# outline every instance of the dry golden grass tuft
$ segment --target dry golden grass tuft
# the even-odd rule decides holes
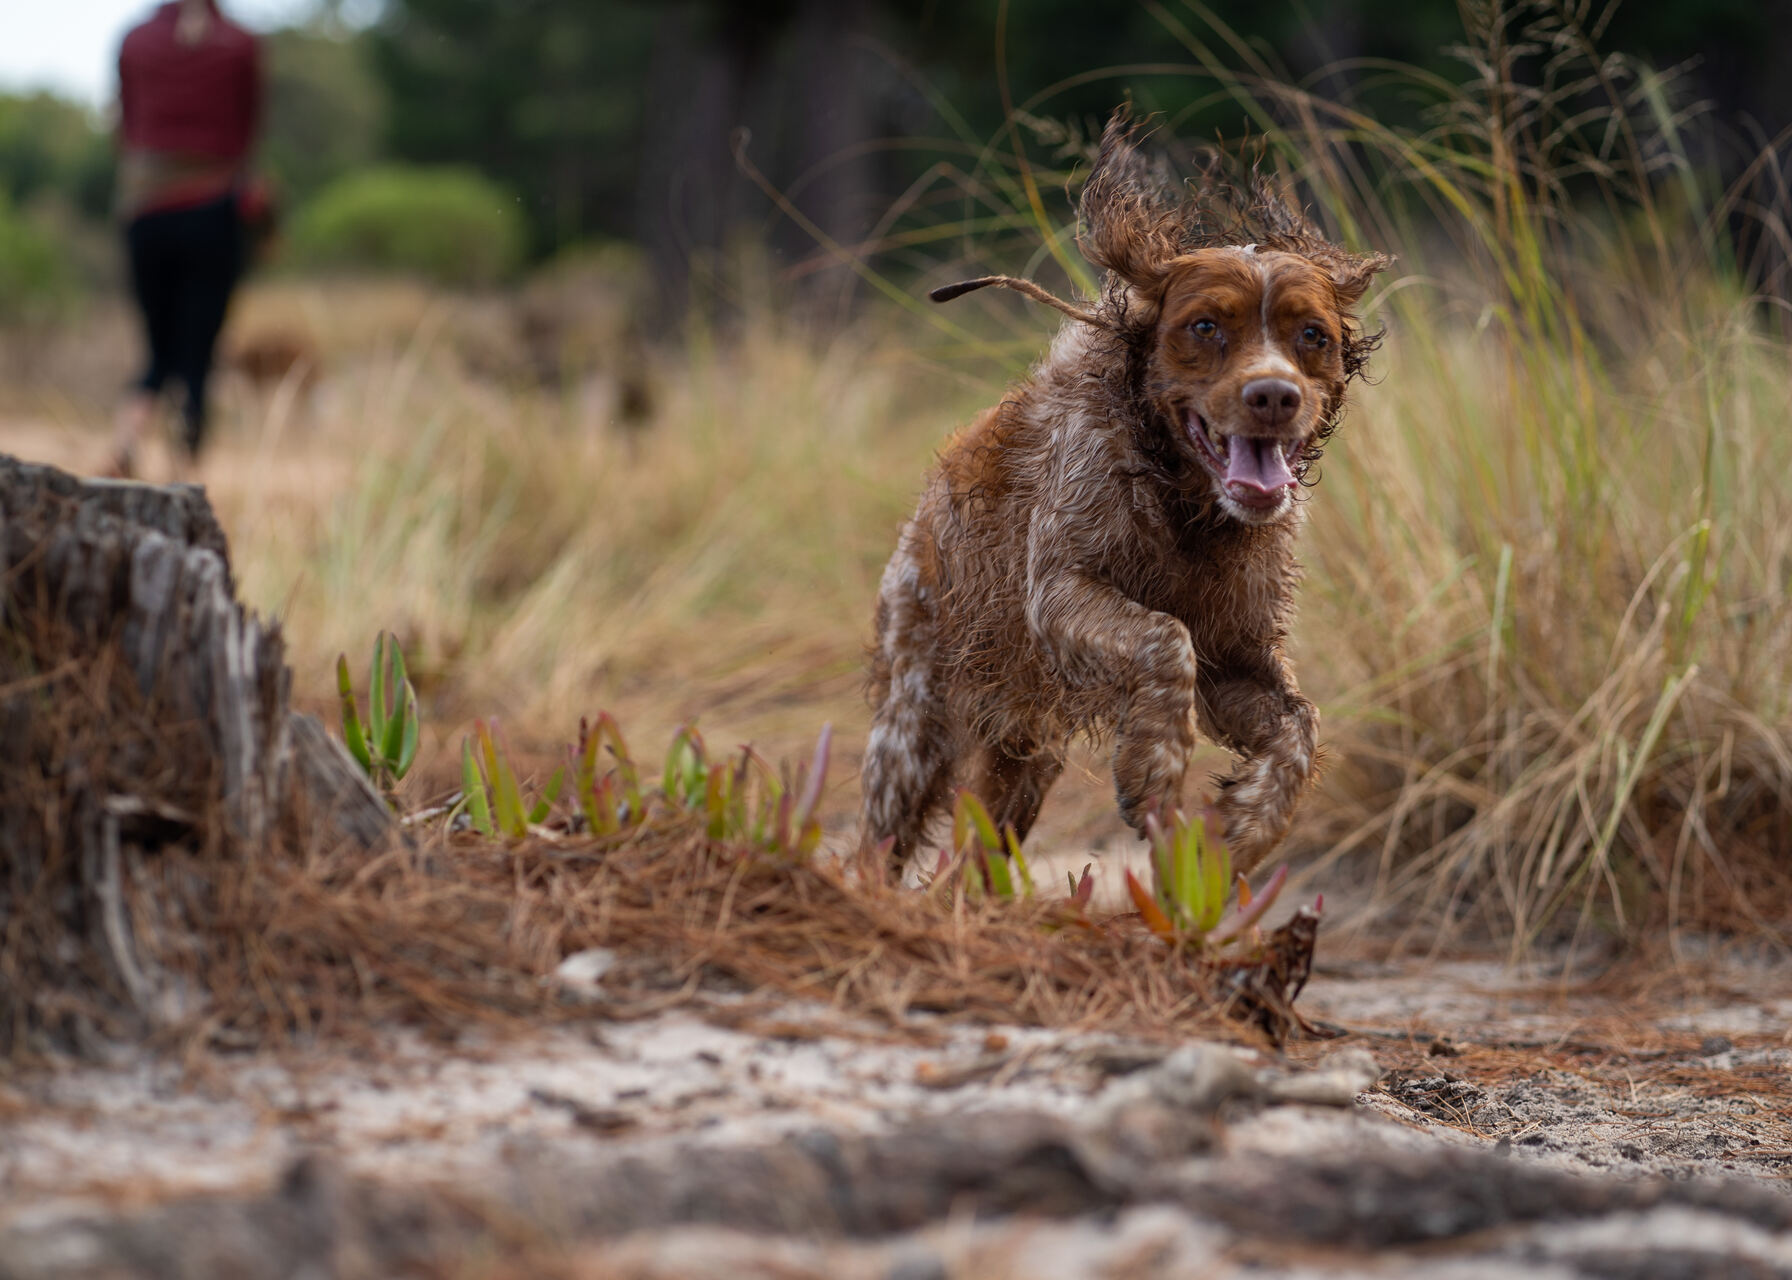
[[[418,1024],[451,1035],[471,1025],[535,1024],[564,1017],[640,1017],[726,988],[807,998],[908,1034],[928,1034],[911,1015],[937,1013],[1028,1025],[1114,1030],[1144,1036],[1188,1033],[1281,1040],[1296,1028],[1279,979],[1256,964],[1215,962],[1165,946],[1130,917],[1084,916],[1059,899],[998,900],[872,884],[830,861],[789,859],[710,841],[695,818],[618,841],[536,839],[509,847],[467,834],[367,855],[326,851],[198,852],[173,846],[129,859],[127,901],[146,967],[204,995],[202,1020],[170,1021],[162,1035],[236,1046],[351,1034],[392,1023]],[[62,974],[0,995],[16,1052],[37,1042],[27,1029],[76,1010],[103,1032],[109,993]],[[618,960],[601,997],[567,992],[552,977],[562,958],[590,948],[610,949]],[[9,961],[68,948],[47,908],[25,921],[24,952],[7,947]]]

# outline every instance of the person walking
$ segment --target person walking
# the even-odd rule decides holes
[[[116,426],[114,472],[130,476],[141,436],[153,420],[160,391],[172,378],[184,389],[182,442],[189,460],[198,458],[207,423],[207,384],[216,342],[246,258],[242,202],[247,184],[248,161],[261,122],[263,85],[257,39],[222,15],[215,0],[171,0],[126,34],[119,53],[118,210],[123,223],[132,291],[142,319],[148,353],[147,369],[121,405]]]

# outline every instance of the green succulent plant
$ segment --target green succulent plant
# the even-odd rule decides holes
[[[402,651],[395,636],[382,630],[375,639],[370,672],[368,718],[363,722],[352,685],[346,653],[338,656],[337,673],[344,743],[373,783],[389,796],[410,769],[418,752],[420,721],[416,693],[408,676]]]

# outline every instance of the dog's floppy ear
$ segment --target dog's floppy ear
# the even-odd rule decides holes
[[[1328,240],[1321,230],[1262,174],[1253,174],[1249,189],[1248,218],[1259,240],[1268,247],[1298,254],[1328,272],[1341,307],[1348,312],[1361,300],[1375,274],[1392,264],[1392,257],[1378,252],[1355,254]]]
[[[1365,294],[1374,276],[1391,265],[1393,259],[1388,255],[1377,252],[1353,254],[1340,249],[1335,250],[1319,263],[1328,271],[1341,306],[1347,310],[1353,309]]]
[[[1134,286],[1148,290],[1160,283],[1169,262],[1178,255],[1181,235],[1181,205],[1164,173],[1148,164],[1134,145],[1136,130],[1128,107],[1117,109],[1106,124],[1096,161],[1081,193],[1078,247],[1090,262],[1117,275]]]

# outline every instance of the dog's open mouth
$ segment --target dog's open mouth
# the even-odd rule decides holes
[[[1191,409],[1187,413],[1187,427],[1205,461],[1223,486],[1227,496],[1243,507],[1265,510],[1276,507],[1299,482],[1294,467],[1304,447],[1304,440],[1285,440],[1216,433],[1200,414]]]

